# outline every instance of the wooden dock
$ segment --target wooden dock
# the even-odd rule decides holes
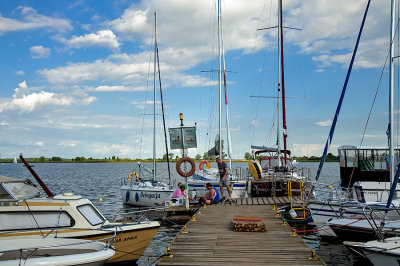
[[[271,205],[288,203],[287,197],[265,198],[257,198],[237,199],[234,204],[211,205],[200,209],[200,213],[195,215],[195,221],[190,221],[186,227],[188,233],[179,233],[170,247],[170,256],[163,256],[156,265],[275,265],[324,265],[319,259],[309,260],[312,254],[311,250],[299,236],[291,236],[292,232],[289,226],[283,223],[282,218],[277,216]],[[232,220],[236,215],[245,216],[255,216],[260,217],[267,227],[267,232],[233,232]]]

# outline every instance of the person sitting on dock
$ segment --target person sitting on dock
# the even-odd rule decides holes
[[[186,195],[185,192],[186,187],[182,182],[178,182],[177,185],[177,189],[175,189],[171,195],[170,194],[169,199],[176,198],[182,198]],[[155,204],[158,206],[161,206],[165,204],[165,201],[161,202]]]
[[[211,183],[207,183],[206,186],[206,188],[208,191],[205,195],[200,198],[199,202],[200,204],[205,203],[210,205],[211,204],[215,204],[219,203],[220,199],[220,195],[217,189],[213,187]]]

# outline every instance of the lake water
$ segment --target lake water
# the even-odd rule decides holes
[[[90,199],[94,204],[107,218],[111,218],[115,212],[124,207],[120,194],[121,179],[127,178],[129,174],[135,167],[136,163],[36,163],[33,168],[53,193],[54,194],[61,194],[66,192],[70,192]],[[344,246],[339,243],[329,243],[319,240],[318,236],[306,236],[305,240],[312,248],[316,249],[327,265],[352,265],[356,262],[353,257]],[[152,243],[146,251],[144,257],[139,261],[141,265],[151,264],[164,252],[179,228],[172,226],[163,226],[156,235]],[[21,164],[9,164],[0,164],[0,175],[25,179],[30,179],[36,183],[28,170]],[[339,163],[325,163],[320,180],[325,183],[332,184],[337,184],[339,181]],[[309,169],[310,175],[314,178],[318,167],[318,163],[298,163],[299,168]],[[157,163],[157,174],[168,182],[167,163]],[[171,165],[171,180],[175,185],[177,181],[182,181],[182,177],[177,174],[174,162]],[[233,163],[233,168],[240,167],[243,169],[247,169],[247,163],[243,162]],[[153,164],[144,164],[151,168]],[[105,202],[98,201],[101,197]],[[217,166],[213,162],[212,167]]]

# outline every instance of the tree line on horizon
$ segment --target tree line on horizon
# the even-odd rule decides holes
[[[126,158],[121,158],[117,156],[104,157],[104,159],[95,158],[91,157],[86,158],[82,156],[80,156],[70,159],[66,158],[62,158],[58,156],[55,156],[47,158],[45,156],[41,156],[38,158],[25,158],[29,162],[37,162],[41,163],[48,162],[75,162],[79,163],[84,162],[128,162],[147,161],[151,161],[154,159],[150,158],[142,159],[138,158],[134,159]],[[303,156],[295,156],[291,157],[298,162],[317,162],[321,160],[321,157],[315,156],[309,156],[311,157]],[[176,162],[181,158],[177,155],[175,155],[172,153],[164,154],[162,158],[156,158],[157,162],[166,162],[168,157],[171,162]],[[202,155],[198,154],[193,158],[197,161],[215,161],[216,156],[209,156],[207,152]],[[330,162],[339,162],[339,156],[336,156],[331,153],[328,153],[325,161]],[[7,158],[5,159],[1,159],[0,161],[4,163],[11,163],[15,160],[12,158]],[[253,157],[251,155],[248,151],[244,155],[244,159],[249,160]],[[227,154],[223,153],[222,159],[227,158]],[[264,156],[257,156],[257,159],[259,159]],[[16,161],[21,162],[19,158]]]

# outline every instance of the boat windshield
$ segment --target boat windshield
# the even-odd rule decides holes
[[[39,189],[32,183],[28,180],[25,182],[11,182],[1,183],[0,190],[0,201],[3,200],[8,200],[12,199],[15,200],[19,200],[38,197],[41,197],[42,195]]]

